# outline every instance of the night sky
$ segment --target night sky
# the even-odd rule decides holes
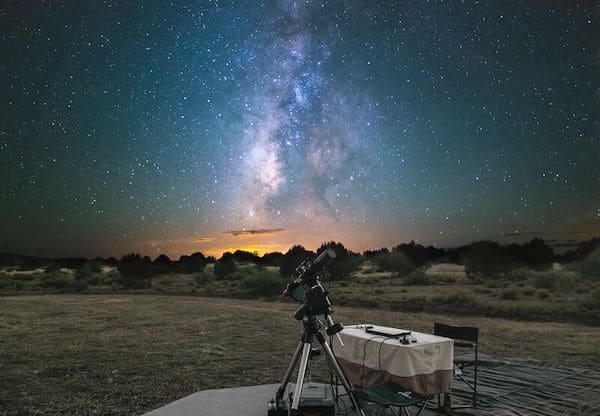
[[[154,257],[161,252],[173,257],[198,251],[219,255],[225,250],[284,251],[295,243],[315,250],[323,241],[338,240],[356,252],[412,241],[446,247],[483,239],[521,243],[538,235],[552,244],[600,236],[600,6],[597,2],[545,1],[499,2],[354,1],[300,2],[223,1],[51,2],[7,0],[0,5],[0,231],[0,252],[42,255],[120,256],[131,250]]]

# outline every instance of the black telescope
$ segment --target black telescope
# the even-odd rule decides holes
[[[336,254],[334,250],[328,247],[323,250],[312,260],[307,259],[302,262],[296,269],[297,276],[297,280],[301,279],[305,283],[309,283],[307,281],[309,277],[313,277],[330,264],[332,260],[336,258]]]
[[[319,274],[337,255],[332,248],[326,247],[312,259],[306,259],[295,269],[296,279],[286,287],[284,294],[303,304],[296,311],[294,317],[303,323],[304,331],[280,387],[277,391],[276,396],[269,404],[269,411],[268,416],[298,416],[302,389],[308,361],[312,355],[312,343],[316,339],[322,347],[333,370],[337,375],[349,396],[353,407],[357,411],[359,416],[365,416],[352,387],[337,360],[322,331],[323,323],[318,320],[317,315],[324,315],[326,322],[325,333],[330,336],[337,336],[340,346],[345,346],[339,333],[344,327],[339,323],[335,323],[331,317],[332,311],[328,292],[320,282]],[[298,365],[297,379],[288,413],[283,398],[288,384],[294,371]]]

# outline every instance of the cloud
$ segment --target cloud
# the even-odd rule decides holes
[[[285,230],[281,228],[277,228],[275,229],[261,229],[239,230],[233,230],[225,231],[222,233],[231,235],[233,236],[250,235],[272,234],[277,233],[284,231]]]
[[[535,236],[542,235],[545,233],[541,232],[517,232],[519,231],[515,232],[503,233],[500,235],[505,236]]]
[[[215,237],[209,236],[205,236],[201,237],[197,237],[192,240],[196,243],[200,243],[199,244],[211,242],[215,240]]]

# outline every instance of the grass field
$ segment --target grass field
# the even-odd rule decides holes
[[[466,276],[464,266],[455,264],[437,264],[402,275],[379,271],[376,265],[366,261],[355,273],[341,281],[326,281],[335,295],[336,304],[357,307],[377,308],[385,310],[436,313],[447,315],[493,317],[540,322],[566,322],[596,326],[600,325],[600,278],[585,278],[571,268],[556,263],[553,268],[541,270],[525,268],[515,268],[493,277]],[[142,294],[197,295],[211,297],[254,298],[276,298],[288,281],[279,277],[277,268],[241,263],[235,273],[225,278],[215,276],[211,263],[204,272],[191,274],[175,273],[159,273],[151,277],[151,287],[143,289]],[[63,269],[47,273],[37,270],[26,272],[15,270],[0,270],[0,295],[20,294],[81,292],[90,294],[123,292],[118,273],[114,268],[92,273],[78,280],[78,271]]]
[[[83,414],[122,415],[139,414],[201,389],[248,385],[280,381],[301,332],[300,324],[292,318],[296,305],[289,302],[270,302],[185,296],[115,294],[101,295],[80,295],[71,294],[0,297],[0,399],[0,415],[42,414]],[[531,323],[489,318],[460,318],[355,308],[335,307],[335,318],[347,324],[369,322],[430,332],[434,321],[475,325],[481,328],[482,351],[489,354],[534,358],[556,364],[600,369],[597,358],[600,354],[600,328],[558,323]],[[311,369],[324,368],[324,361],[320,358],[309,365]]]

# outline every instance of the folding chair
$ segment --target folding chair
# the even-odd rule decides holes
[[[386,410],[393,415],[397,416],[401,416],[403,411],[408,416],[413,416],[409,409],[414,406],[417,410],[416,416],[421,416],[430,398],[418,396],[410,392],[396,392],[386,385],[382,385],[377,387],[369,389],[359,389],[355,390],[357,397],[364,403],[369,403],[373,405],[372,408],[366,407],[368,414],[372,416],[378,416],[387,414]]]
[[[478,356],[478,348],[479,344],[478,340],[479,330],[477,327],[459,327],[438,323],[434,323],[434,335],[442,336],[448,338],[453,338],[455,349],[454,366],[454,370],[453,374],[459,378],[469,389],[473,391],[470,404],[457,405],[451,408],[472,407],[476,407],[477,403],[477,378]],[[474,350],[474,359],[467,357],[456,356],[456,348],[468,348]],[[473,373],[472,377],[468,377],[463,371],[464,367],[473,366]],[[439,404],[439,394],[438,396],[438,406]]]

